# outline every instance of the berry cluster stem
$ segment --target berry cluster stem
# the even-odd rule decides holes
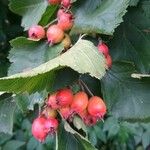
[[[94,96],[94,95],[88,87],[83,80],[79,79],[79,82],[81,86],[82,84],[81,88],[83,88],[84,86],[84,90],[85,88],[86,90],[90,96]],[[83,87],[82,87],[82,86],[83,86]]]

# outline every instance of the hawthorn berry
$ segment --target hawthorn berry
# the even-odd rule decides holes
[[[50,44],[54,44],[58,43],[62,41],[64,37],[64,31],[57,25],[52,25],[48,28],[47,33],[47,37],[48,41]]]
[[[49,4],[54,5],[60,4],[61,0],[48,0]]]
[[[73,94],[71,90],[67,88],[63,89],[62,89],[57,92],[56,96],[56,100],[58,104],[60,107],[64,107],[69,106],[72,102],[73,98]]]
[[[103,117],[106,113],[106,106],[104,102],[100,97],[94,96],[92,97],[91,97],[88,103],[88,113],[93,116],[99,118],[103,118]]]
[[[79,113],[85,110],[88,104],[88,97],[86,93],[84,92],[79,92],[75,94],[73,100],[72,105],[71,103],[71,108],[73,112]]]
[[[39,40],[45,37],[45,31],[43,27],[39,25],[34,25],[36,26],[32,26],[28,31],[28,37],[32,40]]]
[[[57,24],[61,29],[65,31],[70,30],[73,26],[74,22],[73,15],[72,14],[68,12],[68,13],[63,11],[63,10],[60,9],[58,12],[57,16],[58,18],[58,24]]]
[[[96,124],[97,122],[97,118],[89,114],[87,110],[83,110],[85,111],[79,113],[79,115],[82,119],[85,124],[85,125],[90,126],[92,126]]]
[[[56,94],[58,93],[55,93],[53,94],[48,97],[47,106],[48,106],[53,109],[58,109],[59,107],[58,103],[56,99]]]
[[[106,58],[109,54],[109,49],[107,45],[103,43],[99,43],[98,48],[99,52],[102,52]]]
[[[53,118],[47,118],[45,124],[45,128],[46,132],[50,134],[54,134],[55,133],[57,129],[59,124],[57,119]]]
[[[71,6],[71,0],[62,0],[61,3],[63,6],[63,7],[68,8],[72,7]]]
[[[110,55],[109,54],[106,58],[106,62],[109,69],[112,65],[112,59]]]
[[[72,113],[70,107],[65,107],[60,109],[60,113],[65,120],[69,119],[71,117]]]
[[[42,114],[47,118],[56,118],[57,115],[57,111],[49,107],[47,107],[43,110]]]
[[[32,134],[38,141],[43,142],[45,141],[47,134],[46,130],[45,132],[45,127],[46,119],[43,117],[39,117],[35,119],[32,124]]]
[[[66,49],[70,48],[71,44],[71,40],[69,35],[67,34],[65,34],[65,37],[62,41],[62,43],[64,47],[64,49]]]

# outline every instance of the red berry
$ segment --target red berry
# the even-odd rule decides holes
[[[95,117],[89,114],[87,110],[84,111],[79,114],[79,115],[82,119],[85,124],[85,125],[90,126],[92,126],[96,124],[98,120],[97,121],[97,117]]]
[[[79,113],[85,110],[88,104],[88,97],[86,93],[84,92],[78,92],[78,93],[74,95],[73,101],[71,105],[71,108],[73,112]]]
[[[48,0],[49,4],[54,5],[60,4],[61,0]]]
[[[100,97],[94,96],[90,98],[88,105],[88,113],[93,116],[98,118],[102,118],[106,113],[106,106],[104,102]]]
[[[109,49],[106,44],[102,43],[101,42],[98,46],[99,53],[100,52],[102,52],[105,56],[106,58],[109,54]]]
[[[32,124],[32,133],[33,135],[38,141],[43,142],[45,141],[47,134],[46,130],[45,132],[45,127],[46,119],[44,117],[40,117],[36,119],[35,119]]]
[[[64,37],[64,32],[60,27],[56,25],[53,25],[49,27],[47,31],[47,35],[48,41],[50,44],[54,44],[58,43],[62,41]]]
[[[59,124],[57,119],[53,118],[50,118],[46,119],[45,125],[45,129],[47,133],[52,134],[54,134],[55,133],[57,129]]]
[[[63,107],[65,108],[61,108],[60,111],[61,114],[64,119],[66,120],[70,118],[72,114],[70,107]]]
[[[68,13],[62,13],[62,15],[60,11],[58,15],[59,16],[58,20],[58,24],[57,24],[61,29],[65,31],[70,30],[73,26],[74,22],[72,14]]]
[[[47,105],[53,109],[58,109],[59,107],[58,103],[56,99],[56,94],[58,93],[55,93],[53,94],[48,97]]]
[[[57,93],[56,98],[57,101],[59,106],[61,107],[65,107],[70,105],[72,102],[73,98],[73,94],[71,90],[66,88],[66,89],[59,90]]]
[[[71,0],[62,0],[61,4],[66,8],[70,8],[71,6]]]
[[[110,55],[109,54],[106,58],[106,62],[109,69],[112,65],[112,59]]]
[[[30,39],[35,40],[39,40],[45,37],[45,31],[43,27],[39,25],[34,25],[36,26],[32,26],[28,31],[28,35]]]

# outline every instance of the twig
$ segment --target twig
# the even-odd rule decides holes
[[[94,95],[85,83],[80,79],[79,80],[79,81],[87,91],[89,94],[89,95],[93,97]]]
[[[44,28],[47,28],[52,24],[58,20],[59,19],[54,19],[54,20],[47,24]]]

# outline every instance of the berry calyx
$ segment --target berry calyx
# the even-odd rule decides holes
[[[64,31],[57,25],[53,25],[49,27],[47,31],[47,37],[48,41],[51,45],[54,44],[58,43],[62,41],[64,37]]]
[[[61,29],[65,31],[69,30],[73,27],[74,23],[73,15],[70,13],[65,12],[62,10],[60,10],[57,15],[58,17],[58,24],[57,24]]]
[[[72,113],[70,107],[65,107],[60,109],[60,113],[65,120],[69,119],[71,117]]]
[[[57,119],[53,118],[50,118],[46,119],[45,125],[45,129],[47,133],[52,134],[54,134],[55,133],[57,129],[59,124]]]
[[[88,104],[88,97],[86,93],[84,92],[78,92],[78,93],[74,95],[73,101],[71,105],[71,108],[73,112],[79,113],[85,110]]]
[[[103,53],[105,56],[106,58],[109,54],[109,49],[107,45],[103,43],[99,43],[98,48],[99,52]]]
[[[69,35],[67,34],[65,34],[65,37],[62,41],[62,43],[64,47],[64,49],[69,49],[71,45],[71,40]]]
[[[72,7],[71,6],[71,0],[62,0],[61,3],[63,6],[63,7],[68,8]]]
[[[112,59],[110,55],[109,54],[106,58],[106,61],[108,68],[111,68],[112,64]]]
[[[57,116],[57,111],[49,107],[46,107],[42,113],[46,118],[56,118]]]
[[[58,91],[56,96],[56,100],[58,104],[60,107],[64,107],[69,106],[72,102],[73,98],[73,94],[71,90],[66,88],[67,89],[63,89]]]
[[[82,111],[84,112],[80,112],[79,116],[80,116],[85,124],[85,125],[90,126],[92,126],[96,124],[98,120],[97,119],[97,118],[89,114],[87,110]]]
[[[61,0],[48,0],[49,4],[54,5],[60,4]]]
[[[43,27],[39,25],[34,25],[36,26],[32,26],[28,31],[28,37],[32,40],[33,40],[37,41],[45,37],[45,31]]]
[[[88,105],[88,113],[93,116],[99,118],[103,118],[103,117],[106,113],[106,106],[104,102],[100,97],[94,96],[90,98]]]
[[[47,134],[46,130],[45,132],[45,127],[46,119],[43,117],[39,117],[33,121],[32,126],[32,134],[38,141],[43,142],[45,141]]]
[[[58,109],[59,107],[58,103],[56,99],[56,94],[58,93],[55,93],[51,95],[48,97],[47,105],[51,108],[54,109]]]

